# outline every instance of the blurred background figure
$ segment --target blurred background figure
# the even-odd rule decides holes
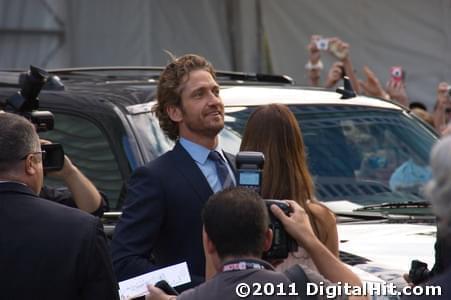
[[[434,119],[435,127],[439,133],[443,132],[451,121],[451,102],[450,95],[451,89],[447,82],[440,82],[437,88],[437,92],[436,101],[434,108]]]
[[[431,272],[434,276],[429,280],[421,284],[426,285],[437,285],[442,287],[442,294],[440,299],[451,299],[451,255],[451,196],[451,136],[446,136],[439,141],[433,148],[431,152],[431,159],[430,163],[432,172],[432,178],[425,188],[425,194],[432,204],[432,208],[437,218],[437,232],[436,255],[436,261],[434,267]],[[420,296],[407,299],[437,299],[437,296]]]
[[[433,128],[435,128],[435,126],[433,117],[430,113],[425,110],[421,108],[416,107],[412,109],[411,108],[411,112],[418,117],[428,124]]]
[[[309,43],[307,47],[309,52],[309,60],[305,66],[309,80],[311,86],[318,87],[321,85],[320,80],[321,71],[324,67],[324,66],[321,60],[321,51],[324,51],[332,55],[337,61],[333,63],[327,74],[327,76],[324,87],[333,89],[337,84],[345,75],[349,77],[354,90],[358,93],[360,89],[353,67],[350,56],[350,45],[337,37],[325,38],[319,35],[312,35]]]
[[[383,88],[382,85],[376,75],[368,66],[364,66],[363,71],[365,76],[365,80],[360,80],[359,84],[363,93],[368,96],[376,97],[394,101],[405,106],[409,106],[409,100],[406,92],[405,75],[393,76],[392,72],[393,73],[397,73],[394,71],[403,72],[400,67],[391,67],[391,76],[386,85],[386,89]]]

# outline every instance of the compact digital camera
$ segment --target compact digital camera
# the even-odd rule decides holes
[[[405,77],[405,72],[402,68],[401,66],[392,66],[390,70],[391,78],[393,81],[398,82],[404,81]]]
[[[320,37],[322,38],[318,38],[320,39],[315,40],[316,48],[317,46],[318,50],[328,50],[329,46],[329,39]]]
[[[270,249],[264,253],[263,258],[268,260],[288,258],[288,252],[294,252],[297,248],[297,244],[285,230],[282,224],[272,213],[269,207],[274,204],[278,206],[288,216],[292,211],[291,207],[284,201],[271,199],[264,199],[265,203],[268,209],[270,220],[270,227],[273,232],[273,239]],[[236,165],[238,172],[238,185],[253,189],[258,193],[261,194],[262,173],[264,162],[264,156],[262,152],[241,151],[236,156]]]

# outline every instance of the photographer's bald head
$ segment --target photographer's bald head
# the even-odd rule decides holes
[[[0,182],[8,181],[17,182],[26,185],[38,195],[40,191],[43,183],[43,153],[40,145],[39,138],[36,132],[33,124],[21,116],[5,112],[0,114]]]

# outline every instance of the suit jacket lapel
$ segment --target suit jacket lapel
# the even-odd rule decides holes
[[[195,162],[186,150],[177,142],[174,148],[172,157],[176,167],[182,174],[185,178],[192,186],[201,199],[205,202],[213,193],[213,192],[204,175]]]

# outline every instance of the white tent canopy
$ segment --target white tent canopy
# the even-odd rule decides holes
[[[304,67],[308,57],[306,47],[311,34],[320,34],[326,37],[338,36],[351,45],[351,55],[357,75],[361,78],[363,65],[371,66],[384,84],[388,79],[390,66],[401,65],[407,72],[407,90],[411,101],[422,101],[432,107],[435,101],[435,88],[440,81],[451,81],[451,1],[445,0],[426,1],[422,0],[375,1],[367,0],[324,0],[320,1],[298,0],[195,0],[185,1],[167,0],[163,1],[151,0],[79,0],[75,1],[61,0],[0,0],[0,68],[27,68],[29,63],[48,68],[117,65],[164,65],[169,59],[163,50],[168,50],[177,55],[188,53],[198,53],[208,58],[218,69],[253,72],[272,72],[290,75],[298,84],[307,84]],[[327,53],[322,58],[326,68],[322,77],[333,61]]]

